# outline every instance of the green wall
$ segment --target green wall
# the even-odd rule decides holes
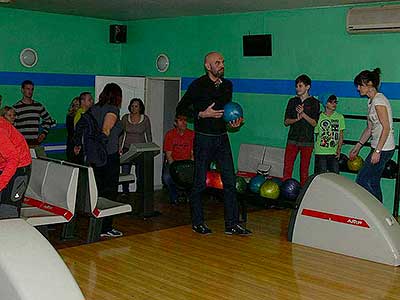
[[[109,75],[119,75],[121,70],[121,56],[122,48],[120,44],[109,44],[109,25],[117,21],[54,14],[2,8],[0,12],[0,38],[2,42],[0,49],[0,72],[24,72],[70,74]],[[66,109],[72,98],[84,90],[94,91],[93,86],[87,87],[51,87],[36,85],[34,99],[44,103],[51,114],[60,123],[64,123]],[[37,51],[39,59],[37,65],[33,68],[27,68],[22,66],[19,61],[19,52],[26,47],[33,48]],[[0,93],[3,97],[4,104],[12,104],[21,98],[20,87],[12,85],[13,86],[0,86]]]
[[[397,65],[397,55],[400,51],[400,33],[386,33],[355,35],[349,35],[345,29],[347,6],[327,8],[304,9],[211,16],[185,17],[127,22],[129,43],[124,48],[122,54],[122,73],[130,75],[185,77],[197,77],[203,73],[202,61],[205,53],[214,50],[222,52],[225,57],[225,76],[231,78],[255,78],[292,80],[302,73],[306,73],[314,80],[341,81],[352,81],[355,75],[363,69],[371,69],[379,66],[383,72],[383,82],[400,82],[400,69]],[[231,134],[232,147],[236,157],[241,143],[257,143],[284,147],[288,130],[283,125],[283,116],[288,98],[294,93],[294,89],[285,95],[235,93],[234,100],[242,103],[245,113],[245,124],[239,132]],[[242,35],[271,33],[273,38],[273,57],[242,57]],[[350,114],[366,114],[367,103],[365,99],[353,98],[342,98],[338,107],[339,112]],[[347,125],[346,138],[357,139],[365,125],[365,121],[349,121]],[[155,67],[155,59],[159,53],[166,53],[170,59],[170,68],[165,74],[158,73]],[[394,187],[394,180],[384,180],[383,185],[387,205],[390,210]],[[400,117],[400,101],[391,101],[395,117]],[[344,146],[344,152],[348,152],[350,147]]]

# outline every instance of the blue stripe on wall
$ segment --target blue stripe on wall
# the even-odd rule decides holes
[[[62,86],[85,87],[94,87],[95,83],[95,75],[56,74],[52,73],[7,72],[0,72],[0,85],[19,85],[26,79],[32,80],[36,85],[47,86]],[[292,95],[295,93],[294,86],[294,80],[255,79],[238,79],[232,78],[234,88],[234,92],[243,93],[269,94],[288,95]],[[341,97],[350,97],[354,98],[359,97],[358,92],[351,81],[321,81],[315,80],[312,84],[312,89],[311,91],[313,95],[318,95],[326,93],[331,93]],[[382,83],[381,91],[391,100],[400,99],[400,83]],[[182,90],[186,90],[190,83],[196,78],[187,77],[183,77],[181,83]]]
[[[233,83],[234,92],[243,93],[269,94],[290,95],[295,95],[294,80],[284,80],[262,79],[230,79]],[[312,95],[319,95],[327,93],[331,93],[336,95],[339,97],[348,97],[355,98],[360,97],[352,81],[320,81],[316,80],[312,82]],[[389,99],[394,100],[400,100],[400,83],[382,83],[381,90]],[[190,84],[195,78],[183,77],[181,83],[182,90],[186,90]]]
[[[57,125],[51,128],[60,129],[65,129],[66,128],[66,124],[64,123],[59,123],[61,124],[55,124]]]
[[[19,85],[25,80],[29,80],[33,81],[35,85],[40,86],[63,86],[86,87],[94,87],[95,83],[95,75],[84,75],[64,74],[42,73],[16,72],[0,72],[0,85]]]

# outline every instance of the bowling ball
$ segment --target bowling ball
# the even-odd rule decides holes
[[[177,186],[186,189],[186,188],[190,188],[193,186],[194,176],[194,161],[190,160],[177,160],[179,161],[174,161],[170,166],[170,173],[171,177]]]
[[[280,191],[279,187],[277,183],[271,180],[267,180],[261,185],[260,190],[260,196],[270,199],[278,199],[280,192]]]
[[[253,193],[257,193],[258,194],[260,190],[261,185],[266,181],[265,177],[261,175],[258,175],[252,178],[251,179],[249,183],[249,188]]]
[[[339,162],[339,170],[347,173],[348,169],[347,163],[349,159],[348,156],[343,153],[341,153],[339,159],[338,164]]]
[[[243,117],[243,110],[241,106],[238,103],[234,102],[228,102],[224,107],[224,112],[223,117],[226,122],[230,122],[238,119],[242,117]]]
[[[382,175],[383,177],[393,179],[397,177],[398,169],[399,169],[397,163],[393,160],[389,160],[386,164]]]
[[[215,171],[209,171],[207,172],[206,181],[206,185],[208,188],[223,189],[223,185],[220,173]]]
[[[247,190],[247,184],[244,178],[239,176],[236,176],[236,191],[241,194],[244,194]]]
[[[288,200],[293,201],[295,201],[300,193],[301,187],[300,183],[296,180],[292,178],[284,181],[280,187],[281,195]]]
[[[357,172],[362,168],[363,164],[363,160],[360,156],[356,156],[353,160],[348,159],[347,164],[348,170],[352,171]]]

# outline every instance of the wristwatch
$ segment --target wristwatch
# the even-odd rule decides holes
[[[382,150],[376,149],[375,148],[375,153],[378,153],[378,155],[381,151]]]

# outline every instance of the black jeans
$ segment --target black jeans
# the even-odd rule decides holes
[[[120,161],[120,157],[118,152],[114,154],[108,155],[107,160],[107,164],[102,167],[93,167],[96,183],[97,188],[99,197],[103,197],[113,201],[115,201],[117,197],[118,191],[119,177]],[[104,217],[102,227],[101,233],[106,233],[112,229],[112,217]]]
[[[204,223],[204,218],[201,199],[201,196],[206,187],[206,177],[208,168],[211,161],[216,161],[221,166],[221,176],[224,188],[223,187],[224,201],[224,209],[225,227],[229,228],[239,223],[239,219],[238,206],[236,196],[235,177],[234,168],[230,144],[228,135],[224,134],[219,136],[212,136],[196,133],[194,141],[194,150],[195,172],[194,186],[190,198],[191,202],[192,222],[194,226]]]
[[[339,174],[339,162],[335,155],[315,155],[315,159],[314,172],[316,174],[322,173],[331,172],[338,174]]]

